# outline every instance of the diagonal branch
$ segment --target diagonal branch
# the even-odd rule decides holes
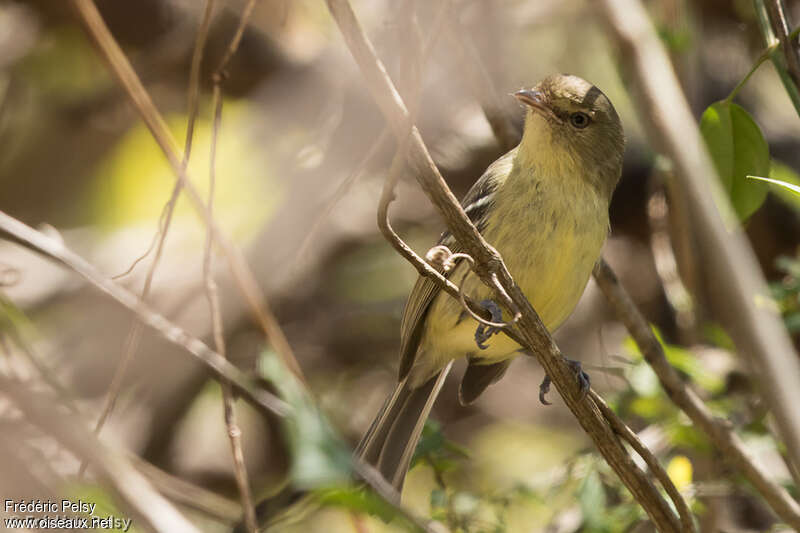
[[[592,390],[590,394],[597,405],[620,437],[630,444],[633,449],[643,458],[653,474],[659,481],[677,508],[683,532],[696,533],[697,529],[688,505],[663,467],[634,431],[620,421],[614,412],[596,392]]]
[[[139,298],[129,291],[103,275],[92,265],[80,256],[69,249],[61,242],[51,238],[0,211],[0,234],[29,249],[60,263],[81,276],[93,285],[136,314],[137,318],[154,330],[167,340],[191,353],[218,378],[231,382],[239,393],[259,410],[268,412],[285,417],[291,410],[290,406],[270,393],[259,389],[254,381],[202,342],[152,309]]]
[[[408,146],[408,164],[424,191],[446,220],[449,229],[463,248],[476,262],[476,273],[501,297],[494,287],[492,276],[496,276],[500,286],[509,296],[521,313],[518,327],[527,347],[537,354],[541,363],[570,409],[611,466],[644,508],[658,529],[665,532],[680,531],[680,526],[675,515],[649,479],[634,463],[595,404],[582,397],[572,371],[567,365],[535,311],[514,282],[496,250],[489,245],[471,223],[434,164],[417,129],[411,122],[408,110],[359,24],[347,0],[327,0],[328,7],[340,29],[346,43],[364,76],[370,91],[396,135],[401,139],[410,131]]]

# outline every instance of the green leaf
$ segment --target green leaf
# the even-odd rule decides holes
[[[332,506],[344,508],[354,512],[363,513],[377,517],[387,523],[397,516],[397,513],[393,507],[373,492],[362,487],[346,486],[320,490],[316,493],[320,502],[326,506]]]
[[[693,353],[678,346],[669,344],[665,342],[659,330],[655,327],[651,326],[652,331],[664,350],[665,357],[672,366],[685,373],[694,381],[703,388],[712,392],[720,392],[724,385],[724,380],[713,372],[709,371],[696,357]],[[637,357],[637,364],[630,368],[627,376],[633,389],[640,397],[652,397],[661,392],[660,384],[657,377],[649,365],[642,361],[641,353],[631,337],[625,340],[624,346]]]
[[[701,118],[700,128],[724,188],[739,219],[744,221],[757,210],[765,200],[768,189],[766,185],[747,180],[747,175],[768,175],[770,168],[769,149],[766,141],[760,129],[748,112],[740,106],[723,100],[715,103],[705,110]]]
[[[589,530],[602,530],[606,520],[606,508],[607,502],[604,488],[598,472],[593,469],[588,474],[581,485],[578,496],[584,522],[584,526]]]
[[[348,481],[351,463],[350,453],[327,419],[294,376],[272,352],[263,351],[258,361],[259,374],[271,381],[283,399],[293,407],[292,414],[282,419],[285,435],[292,458],[290,475],[293,482],[298,488],[313,488],[323,486],[329,486]]]
[[[433,489],[430,495],[430,506],[433,508],[442,508],[446,507],[447,503],[447,499],[446,492],[442,489]]]

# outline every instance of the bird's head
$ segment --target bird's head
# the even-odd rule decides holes
[[[531,89],[524,89],[515,93],[515,97],[528,108],[525,123],[525,129],[519,155],[540,166],[559,165],[561,169],[553,168],[554,172],[564,171],[564,165],[577,165],[577,172],[611,195],[620,175],[625,142],[624,134],[620,119],[609,99],[598,88],[577,76],[560,74],[547,77]]]

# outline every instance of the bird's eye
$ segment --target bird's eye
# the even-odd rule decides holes
[[[578,129],[582,129],[588,126],[590,122],[590,117],[586,113],[580,112],[575,112],[570,115],[570,122],[572,126]]]

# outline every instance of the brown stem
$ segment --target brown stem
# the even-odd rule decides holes
[[[600,396],[594,391],[589,391],[593,399],[619,436],[623,438],[643,459],[661,484],[677,508],[682,526],[684,532],[696,533],[697,529],[688,506],[667,473],[653,454],[639,438],[627,425],[620,424],[620,420]]]
[[[790,29],[791,25],[788,20],[783,1],[781,0],[763,0],[769,16],[770,24],[778,40],[786,62],[786,68],[795,84],[795,85],[800,90],[800,48],[796,36],[793,40],[790,36]]]

